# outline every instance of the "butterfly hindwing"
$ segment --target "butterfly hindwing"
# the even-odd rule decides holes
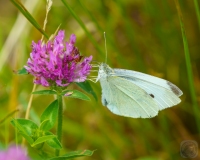
[[[128,80],[120,77],[114,76],[108,76],[108,77],[101,79],[100,78],[100,82],[102,87],[102,103],[107,106],[110,111],[118,115],[120,115],[135,118],[140,118],[138,117],[144,118],[148,118],[153,117],[157,115],[159,109],[156,103],[149,94],[139,87]]]
[[[101,79],[100,82],[102,89],[102,103],[103,105],[108,107],[109,110],[115,114],[120,115],[120,113],[117,107],[114,104],[116,103],[112,103],[115,101],[115,97],[113,93],[112,89],[110,85],[106,79]]]

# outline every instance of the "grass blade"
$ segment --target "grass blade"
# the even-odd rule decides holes
[[[61,0],[65,6],[76,20],[85,32],[86,34],[89,38],[98,51],[102,54],[100,55],[104,55],[104,53],[95,40],[92,35],[88,30],[81,19],[79,18],[73,10],[68,4],[65,0]]]
[[[132,52],[133,50],[137,60],[136,62],[138,63],[138,66],[140,66],[142,71],[145,71],[144,66],[143,68],[144,64],[143,63],[141,54],[136,45],[137,44],[135,40],[135,36],[134,36],[135,34],[134,29],[130,22],[131,22],[128,17],[129,17],[126,13],[125,11],[127,10],[125,8],[122,1],[121,0],[117,0],[116,3],[119,8],[121,12],[121,14],[123,18],[122,20],[124,21],[126,33],[127,37],[131,43],[130,47],[132,48]]]
[[[48,40],[49,38],[49,37],[45,32],[40,26],[37,22],[21,3],[17,0],[10,0],[20,11],[29,21],[37,30],[38,28],[38,32],[39,30]]]
[[[112,34],[106,34],[107,43],[113,47],[111,48],[115,51],[113,52],[116,52],[118,61],[122,63],[120,64],[122,64],[126,63],[126,59],[125,61],[123,54],[121,54],[117,47],[117,46],[110,36]],[[101,27],[93,14],[89,11],[81,0],[78,0],[79,3],[83,11],[84,10],[85,12],[91,20],[96,26],[99,32],[103,33],[104,32],[106,31]],[[107,59],[108,61],[109,63],[109,58]]]
[[[200,31],[200,14],[199,5],[197,0],[194,0],[195,9],[197,17],[199,28]]]
[[[2,119],[0,121],[0,125],[4,123],[6,120],[20,110],[18,109],[15,110],[11,112]]]
[[[191,62],[190,57],[189,49],[186,35],[185,30],[184,24],[183,22],[183,18],[180,6],[178,0],[174,0],[175,2],[178,14],[181,28],[183,41],[185,55],[186,65],[188,77],[189,85],[190,89],[190,93],[193,105],[193,110],[195,117],[197,125],[198,132],[200,133],[200,129],[199,118],[198,119],[199,115],[199,111],[197,102],[197,98],[195,92],[194,80],[193,75]]]

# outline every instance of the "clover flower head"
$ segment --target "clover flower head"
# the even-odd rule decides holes
[[[30,160],[30,158],[26,155],[26,151],[22,148],[20,146],[16,147],[18,146],[10,146],[7,150],[3,151],[0,151],[0,160]]]
[[[45,45],[39,40],[38,43],[32,42],[32,52],[30,53],[30,57],[27,62],[27,66],[24,66],[28,73],[32,74],[35,78],[34,83],[42,85],[46,87],[53,86],[59,86],[64,87],[68,85],[73,82],[82,82],[86,80],[89,74],[92,67],[90,63],[92,59],[92,56],[86,57],[81,56],[79,50],[74,45],[76,41],[76,37],[73,33],[71,36],[69,42],[63,42],[65,35],[64,31],[60,30],[53,40],[49,40]]]

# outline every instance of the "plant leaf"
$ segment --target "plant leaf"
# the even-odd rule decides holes
[[[96,94],[93,90],[89,82],[88,81],[84,81],[86,82],[76,83],[76,84],[85,91],[90,94],[94,97],[96,101],[98,100]]]
[[[37,94],[48,95],[57,94],[55,91],[51,90],[41,90],[39,91],[35,91],[31,93],[33,94]]]
[[[27,129],[24,125],[21,125],[21,123],[17,121],[20,119],[15,120],[17,119],[13,119],[12,121],[11,119],[11,124],[18,129],[19,133],[29,142],[30,146],[34,141],[31,137],[30,131],[27,131]],[[32,130],[30,129],[28,129],[28,130]]]
[[[51,147],[55,149],[62,149],[62,146],[60,142],[57,137],[50,139],[45,142]],[[46,134],[44,135],[52,135],[54,134],[48,131],[44,133]]]
[[[37,30],[38,28],[38,32],[39,30],[48,40],[49,37],[45,32],[40,26],[37,22],[32,16],[26,9],[22,4],[23,3],[19,3],[21,2],[17,0],[10,0],[20,11],[29,21]]]
[[[45,128],[49,128],[46,126],[48,126],[50,122],[49,119],[45,119],[47,120],[42,121],[42,124],[41,122],[39,129],[40,127],[40,130],[45,131],[49,130]]]
[[[45,136],[39,137],[31,146],[33,147],[39,144],[47,141],[47,140],[57,137],[54,135],[47,135]]]
[[[45,110],[42,114],[40,118],[40,120],[42,127],[41,129],[45,131],[49,130],[53,127],[56,122],[58,113],[58,101],[56,100],[52,102]]]
[[[77,90],[66,90],[62,92],[63,97],[66,93],[68,93],[70,94],[66,96],[68,97],[73,98],[76,98],[89,101],[91,100],[88,96],[81,92]]]
[[[17,71],[16,73],[20,75],[27,75],[28,74],[27,70],[23,67],[23,68]]]
[[[22,132],[19,133],[27,140],[30,145],[31,145],[35,142],[34,141],[30,136],[25,134]]]
[[[51,160],[66,160],[79,157],[86,156],[91,156],[92,155],[94,151],[86,150],[82,151],[76,151],[70,152],[66,154],[59,157],[55,157],[50,159]]]
[[[12,121],[11,119],[11,124],[16,127],[17,127],[18,130],[23,133],[29,136],[32,136],[38,128],[37,123],[36,125],[33,121],[26,119],[13,119]]]

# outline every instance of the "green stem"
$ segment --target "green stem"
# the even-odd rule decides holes
[[[185,55],[186,65],[188,77],[190,91],[190,95],[192,100],[193,106],[193,110],[195,117],[198,133],[200,133],[200,128],[199,113],[199,109],[198,105],[197,100],[195,89],[194,79],[193,77],[192,66],[190,58],[189,48],[185,31],[184,23],[183,22],[183,18],[180,6],[179,4],[179,0],[174,0],[175,2],[178,14],[181,28],[183,41]]]
[[[198,22],[199,28],[200,30],[200,12],[199,7],[198,0],[194,0],[195,8]]]
[[[60,142],[61,142],[62,136],[62,128],[63,114],[63,107],[62,96],[61,95],[57,95],[58,103],[58,108],[59,106],[58,111],[58,116],[57,131],[57,137]],[[59,156],[59,154],[60,150],[56,150],[55,155],[58,156]]]

